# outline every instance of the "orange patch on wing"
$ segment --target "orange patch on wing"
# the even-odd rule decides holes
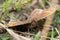
[[[9,26],[15,26],[17,24],[12,23],[14,24],[10,23],[6,25]]]

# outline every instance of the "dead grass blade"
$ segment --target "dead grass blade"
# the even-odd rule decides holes
[[[4,25],[0,23],[1,27],[2,27],[7,30],[8,33],[17,40],[32,40],[29,38],[25,38],[27,37],[20,36],[13,31],[13,30],[6,28],[7,26]]]

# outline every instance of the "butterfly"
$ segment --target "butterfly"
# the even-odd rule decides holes
[[[49,16],[50,15],[52,15],[56,10],[55,6],[54,8],[52,7],[48,9],[43,9],[45,10],[41,9],[34,9],[30,15],[27,20],[23,21],[15,20],[10,20],[10,22],[6,25],[10,27],[14,26],[21,25],[29,23],[33,23],[31,24],[35,23],[31,21],[35,20],[33,21],[38,21]]]

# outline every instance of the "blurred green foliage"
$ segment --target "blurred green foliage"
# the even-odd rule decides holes
[[[53,40],[54,36],[54,28],[52,27],[51,38],[50,40]]]
[[[32,40],[39,40],[40,39],[40,35],[41,35],[39,31],[35,36],[36,37]]]
[[[13,18],[13,19],[17,19],[19,15],[16,16],[17,17],[13,17],[14,15],[13,16],[11,12],[10,14],[9,11],[11,11],[13,7],[13,10],[19,11],[17,13],[21,11],[21,9],[27,5],[32,1],[30,0],[5,0],[2,6],[2,11],[0,13],[3,12],[4,13],[1,17],[0,15],[0,19],[6,19],[8,17],[12,18],[11,17],[12,15]],[[8,16],[10,15],[11,13],[11,16]],[[3,16],[3,17],[2,18],[2,16]],[[1,21],[2,20],[0,20],[0,21]]]
[[[3,12],[8,13],[8,9],[11,4],[12,4],[12,0],[6,0],[3,5]]]
[[[56,25],[60,25],[60,10],[57,10],[55,16],[53,24]]]
[[[17,11],[22,10],[20,9],[24,7],[31,2],[31,0],[18,0],[15,4],[15,8],[13,9],[19,10]]]
[[[47,2],[48,4],[48,0],[42,0],[42,3],[40,5],[41,8],[45,8],[46,4]]]
[[[0,34],[0,40],[9,40],[10,36],[9,34]]]

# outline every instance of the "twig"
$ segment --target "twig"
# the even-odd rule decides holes
[[[57,10],[58,6],[59,5],[52,4],[49,9],[50,9],[52,14],[46,18],[46,21],[44,25],[44,28],[43,28],[41,36],[43,36],[45,36],[40,38],[42,39],[39,40],[46,40],[46,38],[43,38],[46,37],[47,37],[47,35],[51,26],[54,16],[54,12]],[[54,5],[55,5],[55,6],[54,7]]]
[[[55,29],[59,36],[59,34],[60,34],[57,28],[55,28]]]
[[[52,39],[50,37],[40,36],[47,39]],[[59,39],[60,39],[60,38],[53,38],[54,39],[58,40]]]
[[[48,16],[44,25],[44,26],[41,36],[43,36],[47,37],[47,35],[51,26],[50,26],[52,22],[53,18],[53,15],[49,16]],[[41,37],[41,40],[46,40],[46,38]]]
[[[34,34],[25,32],[17,31],[13,30],[16,32],[26,35],[32,35],[32,36],[36,34]]]

